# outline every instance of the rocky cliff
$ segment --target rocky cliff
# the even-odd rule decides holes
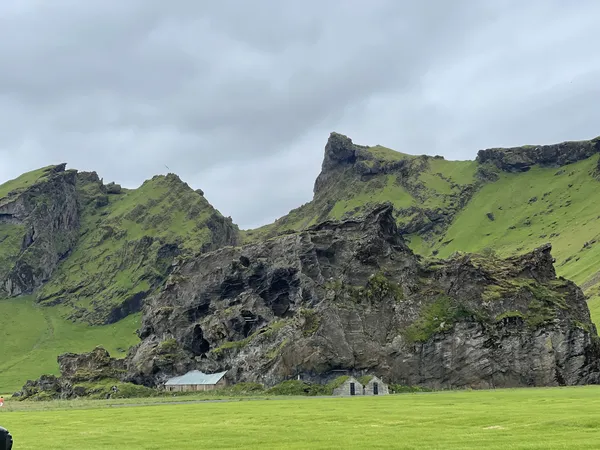
[[[104,184],[96,173],[78,173],[77,188],[82,220],[80,238],[70,257],[65,260],[52,278],[37,293],[37,301],[44,305],[62,304],[70,311],[69,318],[94,324],[114,323],[132,313],[138,312],[145,298],[164,282],[170,271],[174,260],[236,243],[238,231],[230,218],[223,217],[206,199],[174,174],[154,177],[135,190],[124,190],[114,183]]]
[[[532,166],[537,165],[544,167],[557,167],[562,166],[586,159],[600,152],[600,137],[587,141],[573,141],[550,145],[535,146],[531,145],[512,148],[495,148],[478,151],[477,160],[480,164],[491,163],[500,169],[507,172],[524,172],[529,170]]]
[[[321,172],[315,183],[314,192],[316,197],[330,187],[330,180],[335,179],[335,175],[349,169],[364,180],[377,175],[396,172],[400,176],[408,177],[411,170],[423,169],[423,165],[429,157],[425,156],[421,157],[414,168],[410,167],[414,159],[409,156],[387,159],[376,152],[369,151],[372,147],[354,144],[351,138],[332,131],[326,144]]]
[[[396,222],[402,232],[430,235],[445,229],[459,211],[469,200],[483,181],[475,176],[474,164],[457,162],[467,169],[453,170],[447,175],[443,173],[449,163],[440,156],[417,156],[400,153],[381,146],[368,146],[356,144],[347,136],[332,131],[324,148],[324,157],[321,171],[314,185],[314,196],[312,201],[294,210],[271,225],[246,233],[247,241],[255,241],[288,232],[301,230],[324,220],[349,218],[361,214],[376,204],[385,201],[393,203]]]
[[[111,358],[108,352],[101,347],[97,347],[89,353],[79,354],[68,353],[58,356],[57,360],[61,376],[45,375],[36,380],[28,380],[20,390],[13,394],[13,399],[24,400],[45,400],[68,399],[83,397],[101,399],[129,397],[147,397],[155,394],[156,392],[146,388],[125,383],[121,380],[126,378],[126,372],[123,360]]]
[[[193,368],[209,371],[226,370],[233,381],[258,381],[270,385],[300,374],[314,381],[326,381],[343,370],[357,375],[374,372],[392,382],[437,388],[571,385],[597,381],[597,335],[581,290],[571,282],[556,277],[550,245],[509,260],[458,253],[448,260],[424,260],[412,253],[399,234],[390,204],[376,207],[363,217],[339,221],[326,221],[301,232],[245,246],[224,248],[176,265],[161,292],[146,302],[140,334],[142,342],[131,350],[127,362],[130,379],[150,386]]]
[[[14,296],[32,292],[50,278],[63,258],[69,254],[78,238],[79,230],[79,208],[76,190],[76,171],[65,171],[65,163],[41,170],[32,177],[31,182],[14,183],[15,187],[0,198],[0,296]]]
[[[115,183],[105,184],[96,173],[67,170],[65,163],[27,173],[0,186],[0,298],[25,294],[34,294],[38,303],[47,306],[61,305],[70,319],[95,324],[113,323],[132,313],[139,311],[144,298],[164,282],[175,259],[237,243],[239,229],[231,221],[215,210],[199,191],[195,191],[174,174],[153,177],[136,190],[128,190]]]

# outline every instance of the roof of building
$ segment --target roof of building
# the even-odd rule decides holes
[[[196,370],[192,370],[184,375],[177,377],[171,378],[164,384],[168,386],[175,385],[213,385],[219,382],[227,372],[226,371],[212,374],[206,374],[200,371]]]
[[[365,384],[371,384],[376,382],[382,384],[380,383],[384,383],[385,384],[382,379],[381,379],[376,376],[372,376],[368,383]]]

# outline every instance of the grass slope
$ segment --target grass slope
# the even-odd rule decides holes
[[[77,449],[83,448],[91,450],[109,448],[132,449],[195,448],[328,449],[464,449],[596,449],[600,438],[600,389],[596,387],[567,388],[448,392],[348,398],[279,399],[217,403],[162,404],[158,406],[109,407],[127,403],[123,401],[71,402],[67,404],[28,404],[26,410],[12,409],[10,400],[7,408],[0,412],[0,421],[13,435],[18,449],[38,449],[42,441],[46,448]]]
[[[73,323],[62,318],[61,307],[39,307],[31,296],[10,299],[0,300],[0,315],[2,322],[0,329],[0,392],[14,392],[20,388],[27,379],[36,379],[42,374],[58,374],[57,355],[66,352],[86,352],[101,344],[115,357],[124,356],[127,349],[139,341],[134,331],[139,327],[140,314],[132,315],[116,324],[96,327]]]
[[[486,248],[492,248],[502,255],[506,256],[531,250],[547,242],[552,243],[558,273],[582,286],[591,297],[590,308],[597,324],[600,320],[600,307],[597,284],[600,280],[600,204],[595,197],[600,183],[589,175],[597,165],[598,155],[560,169],[533,167],[529,172],[516,174],[501,173],[498,181],[484,185],[463,210],[459,212],[452,224],[444,234],[432,242],[419,241],[414,250],[427,256],[436,250],[440,257],[446,257],[457,251],[478,252]],[[493,214],[493,221],[488,217],[488,213]]]
[[[42,181],[50,171],[57,166],[52,165],[25,173],[14,179],[8,181],[0,185],[0,205],[3,200],[19,193],[34,185],[40,181]]]

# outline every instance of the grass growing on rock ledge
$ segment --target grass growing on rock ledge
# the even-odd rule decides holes
[[[27,410],[13,409],[10,399],[5,410],[0,410],[0,422],[13,433],[17,449],[38,449],[41,441],[48,448],[96,450],[105,448],[136,449],[256,448],[267,449],[357,449],[374,448],[423,449],[572,449],[595,449],[600,438],[600,387],[570,388],[527,389],[423,393],[378,397],[287,399],[272,397],[268,400],[217,402],[192,402],[184,404],[159,403],[156,399],[142,399],[154,402],[154,406],[124,401],[101,401],[69,402],[68,408],[61,402],[45,404],[29,404]]]
[[[48,166],[36,170],[25,173],[16,178],[0,184],[0,200],[13,194],[19,193],[39,182],[43,181],[50,171],[57,166]]]

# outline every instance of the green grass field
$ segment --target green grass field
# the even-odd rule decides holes
[[[0,392],[15,392],[29,379],[36,379],[42,374],[58,374],[57,356],[61,353],[90,351],[97,345],[103,344],[112,355],[117,357],[124,356],[127,349],[139,341],[135,331],[139,327],[140,314],[133,315],[113,325],[90,327],[84,324],[71,322],[62,318],[61,309],[57,307],[48,308],[36,306],[31,297],[21,297],[8,300],[0,300],[0,315],[2,322],[0,329]]]
[[[176,404],[136,405],[117,407],[116,401],[96,401],[14,404],[10,400],[0,414],[0,424],[12,432],[18,450],[50,448],[65,449],[219,449],[242,448],[279,449],[372,449],[383,448],[412,449],[596,449],[600,440],[600,387],[529,389],[424,393],[359,398],[274,398],[266,400]]]

